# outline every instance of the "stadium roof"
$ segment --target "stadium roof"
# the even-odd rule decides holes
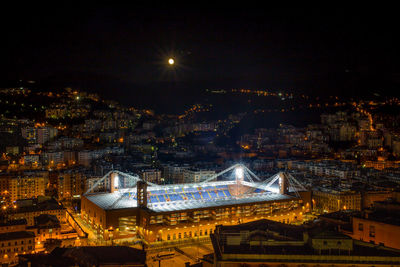
[[[86,195],[86,198],[101,208],[105,210],[132,208],[133,208],[137,207],[137,203],[136,199],[127,199],[121,198],[121,193],[117,192],[113,192],[115,193],[98,193],[90,195]]]
[[[232,205],[251,203],[262,202],[274,201],[292,199],[293,197],[276,193],[267,192],[262,194],[260,193],[251,195],[244,197],[239,198],[231,197],[226,199],[212,200],[198,200],[182,201],[178,201],[170,203],[166,202],[162,203],[156,203],[148,207],[152,210],[156,212],[163,212],[174,211],[195,209],[213,207]]]
[[[289,196],[280,194],[278,193],[267,192],[263,193],[251,194],[244,196],[238,198],[234,197],[230,197],[225,199],[213,200],[188,200],[169,202],[160,202],[152,204],[148,204],[148,208],[156,212],[162,212],[177,211],[195,209],[213,207],[232,205],[251,203],[275,201],[292,199],[296,198]],[[121,195],[118,191],[113,193],[105,193],[101,194],[87,195],[86,198],[98,206],[105,210],[133,208],[137,207],[137,201],[134,199],[121,198]]]
[[[255,174],[242,164],[236,164],[200,182],[183,184],[158,185],[148,182],[147,192],[148,202],[147,207],[154,212],[170,212],[224,206],[276,201],[295,199],[299,196],[297,192],[296,187],[303,189],[299,182],[289,175],[279,173],[263,181],[260,180]],[[98,193],[90,194],[89,192],[105,179],[111,179],[111,173],[116,174],[113,179],[120,179],[119,176],[124,176],[135,182],[142,181],[139,177],[117,171],[110,171],[84,194],[87,199],[104,210],[113,210],[135,208],[137,207],[137,190],[134,186],[126,188],[118,188],[114,193]],[[289,188],[294,192],[297,197],[280,194],[280,179],[285,178],[290,184]],[[247,189],[238,191],[231,195],[227,186],[240,185],[248,188]],[[218,177],[231,171],[231,176],[229,180],[215,181]],[[254,182],[253,178],[258,181]],[[248,181],[244,181],[245,177]]]

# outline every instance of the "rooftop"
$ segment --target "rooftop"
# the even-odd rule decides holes
[[[151,184],[147,189],[147,208],[155,212],[167,212],[206,208],[215,207],[279,201],[288,201],[297,199],[295,196],[279,194],[278,179],[281,174],[276,175],[269,180],[262,182],[253,182],[251,175],[246,173],[251,182],[243,181],[238,182],[236,179],[220,181],[206,181],[195,183],[160,185]],[[127,209],[137,207],[137,188],[120,188],[112,193],[93,193],[84,195],[88,200],[104,210]],[[247,168],[243,165],[236,164],[218,174],[231,171],[238,167]],[[126,174],[118,172],[122,175]]]
[[[0,227],[12,226],[21,225],[26,225],[27,223],[26,219],[16,219],[18,220],[13,220],[5,222],[0,223]]]
[[[10,209],[9,213],[18,213],[31,212],[38,211],[55,210],[60,209],[58,210],[66,209],[54,199],[44,200],[46,201],[41,201],[41,202],[36,199],[33,199],[31,203],[29,205],[19,206],[17,203],[17,208],[15,209]]]
[[[306,228],[302,226],[291,225],[265,219],[250,222],[236,225],[217,225],[218,233],[230,234],[231,233],[237,233],[243,231],[255,231],[259,230],[264,231],[275,232],[295,240],[303,240],[303,233]]]
[[[0,236],[0,241],[14,240],[18,239],[33,238],[35,237],[35,234],[33,232],[23,231],[19,231],[17,232],[1,233]]]
[[[75,262],[80,263],[91,263],[96,266],[101,265],[108,264],[129,264],[140,263],[144,264],[146,259],[146,252],[141,250],[129,247],[123,246],[100,246],[96,247],[88,247],[66,248],[67,249],[57,248],[62,251],[54,251],[54,254],[57,254],[61,252],[63,257],[72,258]]]
[[[86,247],[64,248],[56,248],[49,254],[40,254],[20,255],[20,261],[24,262],[30,262],[32,266],[57,266],[61,267],[68,266],[124,266],[144,266],[146,259],[146,252],[133,248],[122,246],[99,246],[95,247]]]
[[[319,217],[323,219],[329,219],[342,222],[343,223],[350,223],[353,216],[360,216],[361,214],[361,212],[360,211],[350,210],[341,210],[343,211],[338,211],[329,213],[321,214]]]
[[[310,245],[306,243],[302,245],[288,245],[284,241],[282,245],[275,244],[262,246],[236,245],[224,246],[224,254],[236,254],[235,259],[248,258],[244,255],[257,255],[254,259],[260,260],[265,257],[266,258],[273,261],[289,261],[293,255],[293,261],[298,261],[298,255],[309,255],[308,259],[303,257],[303,262],[316,262],[320,261],[321,262],[329,260],[333,262],[339,262],[345,260],[349,263],[352,262],[363,261],[367,262],[368,258],[371,257],[382,257],[380,261],[384,261],[389,257],[395,257],[397,263],[400,263],[400,251],[390,249],[383,247],[375,246],[371,246],[367,243],[363,243],[359,241],[354,243],[353,248],[350,252],[346,251],[347,252],[337,250],[325,251],[321,251],[321,255],[318,250],[313,249]],[[376,261],[376,258],[374,259],[370,259],[370,261]],[[328,256],[333,256],[330,260]],[[343,259],[342,259],[338,256],[343,256]]]
[[[58,226],[60,225],[60,221],[58,219],[55,215],[46,214],[42,214],[34,218],[35,221],[35,225],[40,226],[46,226],[46,225],[51,227]]]
[[[166,201],[161,201],[153,203],[148,203],[148,208],[156,212],[164,212],[173,211],[194,209],[214,207],[230,205],[284,200],[295,199],[294,197],[262,190],[256,192],[245,194],[238,196],[227,195],[226,197],[207,199],[185,199]],[[86,195],[86,198],[98,206],[105,210],[135,208],[137,207],[136,194],[136,188],[131,188],[127,189],[123,189],[110,193],[96,193]],[[224,189],[228,190],[227,186],[236,184],[236,181],[220,181],[216,182],[201,183],[185,184],[180,184],[153,186],[149,186],[147,189],[149,196],[156,195],[158,191],[167,192],[170,194],[177,194],[185,192],[193,192],[193,190],[209,190],[206,188],[215,187],[215,190],[225,185]]]
[[[349,263],[385,263],[387,262],[400,264],[400,251],[352,239],[344,234],[333,231],[323,227],[319,224],[304,226],[289,225],[267,220],[260,220],[252,222],[233,226],[228,226],[218,225],[211,237],[215,253],[218,260],[223,261],[231,261],[246,262],[250,261],[265,262],[299,262],[308,263],[328,262],[335,263],[344,262]],[[332,243],[331,239],[338,240]]]
[[[149,209],[158,212],[163,212],[185,210],[232,205],[262,202],[296,199],[293,197],[276,193],[267,192],[265,193],[261,193],[254,195],[249,194],[248,196],[240,198],[230,197],[230,198],[215,200],[188,200],[151,204],[147,205]],[[137,203],[136,199],[121,198],[122,194],[118,192],[107,193],[87,195],[86,198],[98,206],[105,210],[133,208],[137,207]]]
[[[283,195],[276,193],[269,192],[265,193],[261,193],[256,195],[249,195],[245,197],[237,198],[233,197],[225,199],[214,200],[210,201],[204,200],[191,200],[179,201],[168,203],[153,204],[149,208],[154,211],[157,212],[175,211],[182,210],[186,210],[203,208],[223,206],[232,205],[252,203],[285,200],[294,199],[294,197]]]
[[[362,218],[368,220],[379,222],[387,224],[400,226],[400,212],[396,211],[384,210],[376,210],[371,212],[367,212],[364,216],[360,215],[354,217]]]

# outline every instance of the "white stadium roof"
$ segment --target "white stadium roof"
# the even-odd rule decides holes
[[[179,211],[204,208],[262,202],[296,199],[296,197],[280,194],[279,189],[279,178],[286,176],[290,184],[291,192],[295,192],[298,197],[297,189],[304,190],[304,188],[293,176],[279,173],[262,182],[258,177],[245,166],[241,164],[235,164],[227,169],[199,183],[183,184],[159,185],[147,182],[148,185],[147,190],[149,199],[147,207],[154,212],[164,212]],[[91,193],[89,192],[113,173],[120,176],[124,176],[136,182],[141,181],[139,177],[117,171],[110,171],[84,194],[87,199],[104,210],[109,210],[137,208],[136,191],[136,187],[126,188],[120,188],[116,191],[112,193]],[[226,188],[223,190],[229,190],[227,186],[233,186],[240,183],[249,189],[243,191],[237,196],[236,194],[232,195],[231,192],[222,193],[217,196],[211,191],[221,190],[221,186]],[[241,177],[222,181],[215,181],[215,179],[223,174],[235,170],[236,176],[241,173]],[[195,199],[194,196],[198,190],[204,193],[204,190],[212,190],[207,193],[199,198]],[[165,189],[165,194],[163,198],[156,197],[157,201],[149,200],[156,195],[161,196]],[[189,196],[193,192],[193,197],[181,197],[184,196]],[[171,198],[180,195],[179,200],[177,197]],[[248,181],[242,179],[246,177]],[[212,193],[215,197],[210,197]],[[164,197],[168,195],[168,200]],[[259,181],[255,182],[253,178]]]
[[[226,199],[212,200],[188,200],[168,202],[161,202],[150,204],[148,204],[148,208],[156,212],[161,212],[178,211],[203,208],[223,206],[241,204],[272,201],[294,199],[294,197],[278,194],[280,193],[264,192],[266,193],[250,194],[245,197],[227,197]],[[129,199],[121,198],[121,194],[118,191],[113,193],[102,193],[90,195],[87,195],[86,198],[98,206],[105,210],[124,209],[137,207],[137,203],[136,199]]]

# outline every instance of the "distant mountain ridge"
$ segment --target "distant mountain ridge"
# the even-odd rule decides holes
[[[75,71],[55,74],[40,80],[33,84],[14,82],[15,86],[21,86],[26,85],[37,90],[61,90],[66,87],[76,88],[83,91],[97,93],[107,99],[117,100],[123,104],[140,108],[150,108],[162,113],[178,113],[193,104],[203,102],[205,89],[224,89],[228,90],[232,88],[288,90],[299,94],[303,93],[316,96],[325,95],[336,95],[347,98],[364,98],[389,95],[400,96],[400,90],[396,90],[400,85],[400,75],[385,76],[351,73],[329,74],[309,80],[305,79],[301,81],[277,81],[265,82],[225,80],[223,79],[211,81],[163,81],[151,81],[144,83],[126,81],[110,75],[105,75],[87,72],[81,72]],[[11,81],[1,87],[13,86]]]

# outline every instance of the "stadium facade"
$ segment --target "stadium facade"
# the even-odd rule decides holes
[[[302,220],[302,215],[310,208],[311,196],[294,177],[286,173],[279,173],[266,180],[261,182],[258,177],[245,166],[241,164],[237,164],[199,183],[163,185],[158,185],[143,181],[139,177],[116,171],[112,171],[107,174],[82,196],[81,211],[82,218],[100,235],[107,239],[134,238],[143,239],[148,242],[176,240],[181,239],[206,237],[211,233],[217,224],[232,225],[264,218],[287,223]],[[110,179],[108,192],[93,192],[105,179]],[[124,182],[131,179],[129,185],[135,184],[134,187],[124,188]],[[217,180],[220,176],[225,179]]]

